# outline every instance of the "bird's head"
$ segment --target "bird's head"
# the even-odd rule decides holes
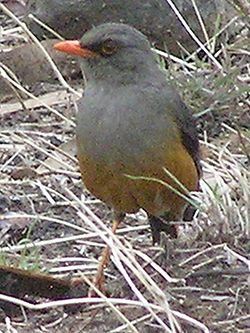
[[[135,76],[141,76],[145,75],[156,61],[155,56],[151,49],[149,41],[144,35],[134,28],[125,24],[111,23],[107,23],[98,26],[85,33],[79,41],[63,41],[55,44],[54,48],[63,52],[80,57],[80,63],[88,81],[93,79],[100,80],[104,79],[107,83],[110,79],[116,81],[119,76],[122,80],[131,79]]]

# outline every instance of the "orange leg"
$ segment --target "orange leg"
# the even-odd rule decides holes
[[[110,250],[109,246],[106,246],[103,251],[102,254],[101,260],[99,263],[97,272],[94,280],[94,284],[96,288],[103,292],[104,288],[104,282],[105,280],[104,271],[109,262],[110,258]],[[121,221],[122,220],[117,218],[113,220],[112,229],[113,234],[115,234],[116,231]],[[89,292],[89,296],[92,297],[95,295],[94,291],[90,289]]]

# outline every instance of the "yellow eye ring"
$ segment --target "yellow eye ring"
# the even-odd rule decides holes
[[[103,55],[107,55],[107,56],[111,55],[115,53],[117,49],[117,45],[116,44],[112,39],[108,39],[104,41],[101,46],[101,52]]]

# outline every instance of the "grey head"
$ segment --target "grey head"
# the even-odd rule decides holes
[[[144,35],[136,29],[126,24],[114,23],[107,23],[98,26],[85,33],[80,41],[80,46],[87,49],[92,52],[92,56],[86,57],[81,57],[80,62],[81,66],[88,81],[95,80],[103,80],[107,83],[110,81],[114,83],[124,83],[143,78],[148,75],[152,75],[154,71],[158,71],[157,59],[151,48],[150,44],[146,36]]]

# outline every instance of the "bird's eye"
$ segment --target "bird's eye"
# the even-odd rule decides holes
[[[109,56],[115,53],[117,49],[117,44],[112,39],[108,39],[104,41],[101,46],[101,53],[105,56]]]

